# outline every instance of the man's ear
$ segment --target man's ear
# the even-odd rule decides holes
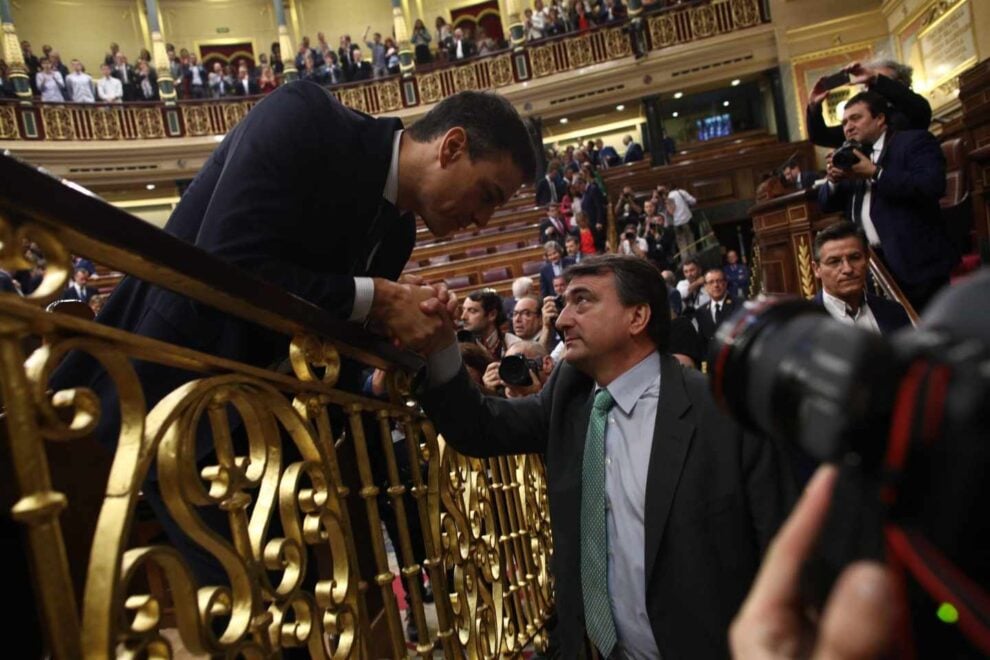
[[[650,305],[643,303],[637,305],[632,308],[632,316],[629,328],[630,335],[636,335],[645,330],[649,323],[651,316]]]
[[[820,265],[818,261],[812,259],[812,267],[814,275],[817,279],[821,280],[820,271]]]
[[[452,162],[467,155],[467,133],[462,127],[456,126],[449,129],[440,140],[440,153],[439,155],[441,167],[445,167]]]

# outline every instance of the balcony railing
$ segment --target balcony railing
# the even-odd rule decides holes
[[[258,658],[301,647],[314,657],[406,657],[407,651],[394,583],[402,579],[419,637],[416,653],[428,656],[438,641],[447,658],[517,656],[528,642],[540,644],[552,604],[548,567],[551,543],[543,464],[538,456],[478,460],[464,458],[445,446],[411,399],[409,383],[423,362],[320,309],[16,160],[0,155],[0,267],[11,272],[29,267],[23,247],[31,243],[47,257],[43,280],[30,297],[0,292],[0,448],[0,501],[11,507],[2,516],[20,526],[34,590],[8,595],[21,612],[39,611],[40,631],[18,628],[19,640],[42,639],[54,658],[171,657],[179,644],[191,653]],[[45,309],[66,287],[73,253],[284,335],[289,367],[269,371]],[[49,374],[69,351],[87,354],[102,364],[118,393],[121,419],[118,441],[106,473],[93,474],[79,462],[58,473],[58,457],[86,450],[101,407],[93,390],[50,391]],[[140,533],[142,487],[154,472],[163,501],[187,541],[217,559],[229,579],[225,584],[199,584],[181,553]],[[133,363],[134,359],[191,371],[190,379],[148,410]],[[342,357],[385,370],[388,395],[386,400],[362,397],[336,387]],[[397,532],[392,539],[399,571],[391,569],[382,524],[384,506],[395,514]],[[437,626],[428,631],[420,571],[427,571],[435,598]],[[231,536],[219,536],[201,522],[207,508],[227,517]],[[209,466],[192,459],[207,428],[215,455]],[[232,418],[243,419],[246,448],[233,441]],[[93,511],[88,535],[64,532]],[[396,467],[401,457],[412,467],[404,479]],[[86,501],[78,492],[96,484],[96,495]],[[392,426],[404,431],[405,441],[393,443]],[[422,544],[412,541],[412,527],[422,530]],[[286,459],[291,445],[302,458]]]
[[[332,91],[344,105],[373,115],[432,104],[463,90],[492,90],[633,56],[635,49],[631,20],[601,26],[588,31],[531,42],[518,50],[508,50],[420,72],[407,77],[398,76],[331,87]],[[0,140],[89,141],[151,139],[224,135],[261,97],[219,99],[211,101],[180,101],[177,105],[151,104],[45,104],[21,105],[16,102],[0,102]],[[643,29],[640,48],[650,52],[750,28],[770,21],[762,0],[702,0],[645,14],[638,25]]]

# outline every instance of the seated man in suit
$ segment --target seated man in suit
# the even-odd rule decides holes
[[[694,317],[697,322],[699,332],[707,350],[720,324],[736,310],[738,305],[735,299],[729,295],[727,279],[722,269],[717,267],[707,269],[704,275],[704,284],[705,290],[709,297],[709,301],[697,309]]]
[[[795,160],[789,160],[783,167],[782,173],[785,180],[792,187],[800,190],[812,188],[817,177],[814,172],[803,172],[799,163]]]
[[[827,173],[828,183],[819,189],[819,200],[825,212],[843,211],[851,221],[862,226],[870,244],[888,267],[897,283],[919,314],[938,289],[948,283],[950,273],[958,260],[958,255],[941,220],[939,202],[946,187],[945,162],[939,143],[929,132],[920,130],[892,131],[887,122],[888,107],[882,96],[872,92],[865,92],[850,98],[844,109],[843,128],[847,140],[855,140],[873,149],[870,153],[855,152],[858,161],[849,169],[839,169],[829,160]]]
[[[637,143],[633,139],[630,135],[623,136],[623,143],[626,147],[626,151],[623,160],[624,164],[636,162],[643,160],[644,154],[642,147]]]
[[[97,292],[93,289],[87,286],[90,273],[84,268],[78,267],[74,269],[73,280],[66,288],[62,296],[62,300],[78,300],[82,302],[88,303]]]
[[[564,358],[539,394],[510,400],[482,395],[462,367],[452,323],[438,332],[430,348],[428,387],[421,397],[424,409],[450,444],[471,457],[540,452],[545,458],[555,550],[553,565],[558,623],[556,633],[562,658],[591,657],[585,641],[588,637],[602,658],[726,658],[727,630],[755,575],[764,548],[780,522],[792,488],[784,478],[775,445],[745,433],[716,407],[704,375],[681,367],[666,351],[670,317],[663,280],[648,260],[604,254],[567,269],[566,304],[556,322],[564,337]]]
[[[831,316],[844,323],[858,326],[883,335],[889,334],[911,323],[903,307],[896,302],[866,292],[866,280],[868,269],[868,244],[864,231],[850,222],[842,221],[829,226],[816,234],[813,245],[813,267],[815,274],[822,282],[822,290],[814,297],[817,303],[824,306]]]
[[[552,240],[546,242],[544,246],[546,261],[540,271],[540,287],[541,297],[545,297],[555,295],[554,290],[554,278],[562,275],[565,268],[571,265],[572,260],[562,256],[562,250],[560,244]]]

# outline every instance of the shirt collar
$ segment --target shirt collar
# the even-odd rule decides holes
[[[882,151],[885,143],[886,129],[873,145],[873,154],[879,155]]]
[[[392,205],[397,206],[398,183],[399,155],[401,138],[403,130],[399,129],[394,132],[392,153],[389,170],[385,183],[383,194],[384,199],[391,203]]]
[[[654,351],[636,365],[621,375],[606,387],[616,404],[627,416],[631,414],[638,400],[655,384],[659,384],[660,372],[660,358],[658,352]],[[601,388],[596,386],[596,391]]]
[[[862,316],[867,305],[865,295],[855,315],[849,313],[850,308],[846,302],[832,295],[823,289],[823,302],[826,308],[834,315],[840,317],[846,317],[855,320]]]

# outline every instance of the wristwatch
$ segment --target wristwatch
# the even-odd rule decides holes
[[[878,181],[882,173],[883,169],[881,166],[877,165],[873,174],[870,178],[874,181]]]

